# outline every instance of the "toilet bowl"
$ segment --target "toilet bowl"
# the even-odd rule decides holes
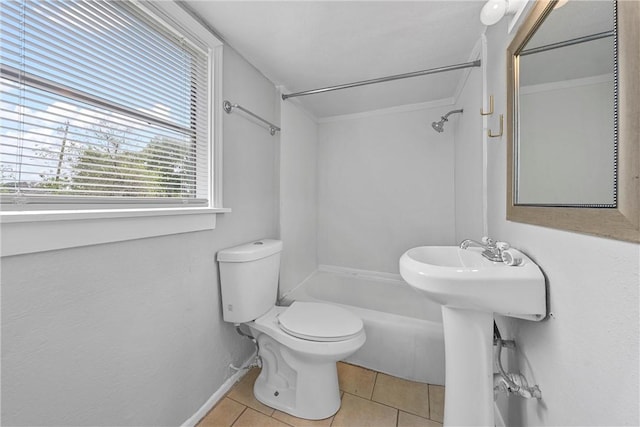
[[[262,370],[254,385],[254,394],[257,400],[271,407],[297,417],[314,420],[330,417],[340,408],[340,397],[337,374],[336,362],[350,356],[362,346],[366,339],[362,320],[346,309],[325,303],[295,302],[290,306],[276,306],[281,248],[282,241],[265,239],[220,251],[217,258],[220,266],[223,316],[225,321],[237,324],[247,324],[258,344],[258,354],[262,361]]]
[[[281,307],[275,306],[264,315],[248,324],[258,342],[263,368],[254,385],[254,394],[257,400],[269,406],[297,417],[308,419],[321,419],[329,417],[336,413],[340,407],[340,395],[337,375],[336,362],[350,356],[364,344],[366,338],[361,320],[346,310],[326,304],[294,302],[291,307]],[[325,329],[327,319],[344,319],[342,332],[335,324]]]

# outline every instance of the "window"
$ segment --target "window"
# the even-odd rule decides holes
[[[221,113],[217,105],[221,82],[222,43],[174,1],[11,0],[3,2],[0,17],[0,193],[2,229],[2,256],[7,255],[214,228],[215,213],[229,211],[221,208],[219,142]]]
[[[1,89],[0,194],[3,212],[60,209],[106,209],[211,206],[211,95],[210,69],[211,47],[185,31],[184,26],[162,19],[162,9],[148,9],[157,6],[118,1],[4,1],[0,26],[2,30]]]

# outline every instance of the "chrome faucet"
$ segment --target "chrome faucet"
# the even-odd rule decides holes
[[[463,240],[460,244],[460,249],[466,249],[472,244],[481,248],[483,248],[482,255],[486,258],[494,262],[503,262],[503,252],[508,250],[511,246],[505,242],[498,242],[486,236],[481,238],[482,242],[478,242],[471,239],[467,239]]]

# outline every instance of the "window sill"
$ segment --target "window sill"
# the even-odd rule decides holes
[[[214,229],[216,224],[216,214],[232,211],[224,208],[169,208],[165,209],[133,209],[86,211],[53,211],[2,213],[0,231],[1,240],[0,257],[9,256],[131,240],[144,238]]]

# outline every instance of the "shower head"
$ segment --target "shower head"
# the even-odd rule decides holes
[[[446,119],[442,118],[444,119],[437,122],[432,122],[432,126],[435,131],[439,133],[442,133],[444,129],[444,123]]]
[[[442,133],[444,130],[444,123],[448,121],[448,116],[455,113],[462,113],[464,109],[460,109],[458,110],[453,110],[442,116],[440,121],[436,122],[432,122],[432,125],[433,129],[439,133]]]

